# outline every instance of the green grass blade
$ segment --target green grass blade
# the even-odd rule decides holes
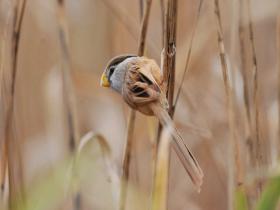
[[[236,189],[235,196],[235,209],[238,210],[248,210],[248,205],[246,195],[246,193],[243,187],[239,187]]]
[[[259,201],[258,202],[256,210],[272,210],[276,209],[280,195],[280,176],[276,176],[278,177],[271,178],[268,183],[262,194],[262,195]]]

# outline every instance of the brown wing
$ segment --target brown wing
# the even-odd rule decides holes
[[[161,72],[159,67],[155,61],[154,60],[143,57],[139,58],[141,59],[139,71],[144,75],[157,86],[158,86],[160,90],[163,82]]]
[[[154,102],[158,101],[162,95],[161,86],[162,81],[159,67],[153,60],[141,57],[136,61],[131,63],[125,76],[125,83],[123,87],[123,96],[126,102],[133,108],[137,109],[145,114],[151,114],[148,109],[147,112],[143,111],[143,107],[148,104]]]

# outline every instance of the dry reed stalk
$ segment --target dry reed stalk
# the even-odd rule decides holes
[[[100,0],[112,13],[126,28],[135,40],[137,40],[139,34],[139,30],[137,27],[137,22],[130,18],[127,18],[127,15],[123,8],[118,1],[104,0]]]
[[[280,141],[279,143],[280,135],[280,14],[279,12],[277,19],[276,39],[277,45],[277,59],[278,77],[278,140],[275,146],[279,149],[276,150],[277,153],[276,156],[279,160],[280,150]]]
[[[176,33],[177,11],[177,4],[178,4],[177,0],[168,0],[167,5],[167,10],[165,16],[165,21],[164,19],[165,24],[163,33],[163,48],[161,56],[161,65],[163,76],[164,86],[164,90],[166,94],[166,98],[168,99],[169,107],[168,113],[173,119],[174,109],[173,100],[174,96],[175,78],[175,71],[176,49]],[[157,155],[157,149],[161,134],[162,128],[161,124],[159,122],[158,129],[157,138],[154,154]]]
[[[253,165],[252,163],[254,158],[253,147],[252,149],[253,143],[253,133],[254,135],[253,126],[253,122],[251,114],[250,92],[249,86],[248,73],[249,65],[248,67],[247,61],[248,57],[246,49],[246,43],[245,39],[246,35],[245,29],[246,30],[245,26],[247,20],[245,16],[245,6],[244,1],[240,0],[239,3],[239,26],[238,30],[239,38],[240,53],[241,61],[241,65],[240,69],[243,82],[243,94],[245,110],[246,113],[245,118],[245,132],[246,130],[245,136],[246,144],[248,148],[247,149],[249,156],[249,162],[252,167]],[[246,193],[246,185],[245,188],[245,195],[248,201],[249,207],[249,209],[252,209],[251,203],[252,199],[250,193]],[[250,171],[248,167],[245,168],[247,169],[243,172],[247,174]]]
[[[18,57],[20,40],[22,28],[22,23],[25,10],[26,6],[26,0],[20,0],[22,1],[13,2],[14,6],[12,26],[13,27],[11,45],[12,45],[11,52],[11,75],[9,75],[10,83],[9,94],[7,98],[7,109],[5,114],[4,131],[4,139],[5,153],[7,153],[8,170],[9,190],[9,210],[15,210],[23,208],[25,204],[25,195],[23,178],[22,165],[21,144],[17,141],[15,127],[13,119],[14,119],[15,93],[16,80],[18,63]]]
[[[135,125],[136,111],[131,109],[130,108],[129,115],[128,125],[127,129],[126,138],[124,149],[124,154],[122,166],[123,170],[122,171],[122,180],[120,198],[120,204],[119,208],[120,210],[124,210],[125,208],[127,196],[127,182],[129,179],[129,169],[131,157],[131,153],[133,145],[133,134]],[[144,14],[141,25],[141,29],[140,34],[138,48],[138,55],[141,56],[144,54],[146,39],[148,24],[150,13],[152,2],[152,0],[146,0],[146,2]]]
[[[72,82],[71,73],[72,66],[70,53],[69,46],[69,38],[68,25],[66,16],[65,5],[65,0],[57,0],[57,7],[58,25],[59,39],[61,48],[62,60],[62,71],[63,97],[64,103],[66,107],[66,113],[68,128],[68,142],[69,152],[71,156],[76,152],[76,148],[80,137],[77,116],[76,99]],[[82,209],[82,200],[80,192],[76,192],[73,198],[73,208],[76,210]],[[74,170],[72,176],[75,176],[76,172]]]
[[[239,3],[239,29],[238,27],[239,37],[240,52],[241,62],[241,72],[243,83],[243,94],[245,106],[246,116],[246,120],[245,125],[247,129],[248,135],[248,139],[247,141],[250,147],[252,144],[252,132],[253,134],[252,127],[252,120],[251,111],[250,106],[251,108],[250,101],[250,94],[248,80],[248,67],[246,63],[247,58],[246,53],[246,49],[245,42],[246,44],[245,38],[246,34],[245,33],[245,23],[246,23],[244,7],[244,1],[240,0]],[[252,151],[253,150],[249,148],[249,150],[251,150]]]
[[[97,142],[101,150],[102,154],[102,158],[104,162],[104,165],[108,174],[108,180],[110,181],[112,190],[112,196],[114,204],[117,208],[117,202],[119,198],[119,189],[120,187],[119,178],[116,171],[116,168],[112,160],[113,160],[112,155],[111,148],[107,141],[102,135],[96,134],[92,132],[89,132],[81,138],[77,149],[77,153],[74,162],[73,167],[82,166],[83,168],[83,166],[86,161],[89,165],[84,166],[86,171],[83,173],[87,173],[88,168],[90,168],[92,164],[92,159],[90,156],[87,161],[83,160],[85,156],[89,155],[91,150],[97,147],[95,143]],[[81,170],[77,170],[75,171],[79,171]]]
[[[264,154],[262,148],[260,136],[259,110],[259,97],[258,74],[258,68],[254,38],[253,24],[251,10],[251,4],[250,0],[244,1],[246,2],[240,0],[240,14],[239,25],[240,47],[241,61],[242,75],[244,83],[244,88],[243,92],[245,104],[246,114],[246,126],[248,129],[248,147],[249,163],[252,169],[259,169],[263,163],[263,156]],[[256,184],[257,190],[255,194],[249,193],[247,195],[249,203],[249,208],[252,209],[261,193],[262,189],[262,180],[256,180]],[[249,80],[248,76],[249,70],[250,68],[253,76],[253,102],[252,106],[253,110],[251,111],[250,97],[250,93],[248,81]],[[244,25],[248,23],[249,42],[248,44],[250,48],[250,57],[246,56],[245,39],[245,29]],[[252,63],[252,67],[249,67],[246,62],[248,58]],[[245,14],[249,15],[247,16],[248,20],[245,20]]]
[[[138,55],[141,56],[144,54],[145,47],[148,24],[150,13],[152,2],[152,0],[146,0],[144,15],[142,20],[140,34],[138,48]]]
[[[162,70],[163,72],[163,80],[165,84],[165,90],[169,105],[169,110],[168,110],[171,117],[173,117],[174,109],[173,103],[174,95],[175,79],[175,75],[176,41],[176,35],[177,13],[177,7],[178,1],[176,0],[168,0],[167,5],[167,12],[165,22],[164,39],[163,60]]]
[[[112,15],[114,15],[125,27],[132,37],[136,40],[138,40],[139,35],[141,32],[137,26],[138,25],[136,21],[135,22],[133,18],[126,18],[130,15],[126,13],[121,5],[118,1],[104,0],[100,0],[111,12],[112,10]],[[153,55],[156,55],[159,49],[158,46],[156,46],[154,42],[148,40],[144,42],[146,42],[147,48],[149,48],[149,53]],[[144,12],[144,17],[145,15],[145,10]],[[150,0],[145,0],[148,1]]]
[[[2,43],[1,47],[1,51],[0,72],[0,79],[1,83],[0,88],[0,96],[3,102],[4,100],[5,102],[4,95],[4,83],[5,85],[4,77],[5,79],[4,72],[5,67],[6,69],[5,60],[5,55],[7,50],[7,46],[9,33],[8,33],[12,15],[8,9],[7,20],[4,25],[4,31],[2,37],[3,37],[1,43]],[[4,136],[1,135],[1,143],[0,141],[1,147],[1,157],[0,162],[1,160],[0,167],[0,178],[1,200],[1,204],[4,205],[4,196],[6,188],[7,169],[8,161],[6,148]],[[0,109],[0,115],[4,117],[0,120],[4,120],[5,118],[4,114],[5,112],[4,108],[4,104],[2,104],[2,109]],[[1,122],[1,125],[0,132],[4,134],[5,132],[3,128],[2,127],[2,123],[4,124],[6,123]]]
[[[164,89],[169,105],[169,115],[173,118],[174,111],[173,98],[174,100],[175,77],[176,46],[177,19],[177,12],[178,0],[168,0],[164,22],[165,24],[163,28],[163,45],[161,65],[163,75]],[[154,171],[153,178],[154,182],[153,184],[152,205],[152,209],[166,209],[167,200],[168,184],[169,174],[170,152],[170,148],[168,148],[168,152],[165,152],[164,157],[161,154],[159,150],[161,145],[165,145],[165,143],[161,143],[161,141],[169,137],[162,133],[162,127],[159,122],[158,128],[158,132],[156,144],[153,152],[155,161],[154,167]],[[167,159],[166,165],[163,165],[165,169],[160,171],[160,165],[161,159]],[[165,201],[165,204],[161,203]],[[164,138],[162,140],[161,136]],[[169,142],[167,146],[169,147]],[[165,174],[158,174],[163,173]]]
[[[199,18],[201,14],[201,10],[203,2],[203,0],[200,0],[198,8],[198,10],[195,21],[195,24],[191,34],[190,45],[189,49],[187,53],[186,63],[185,66],[184,71],[182,76],[182,80],[180,82],[177,94],[176,95],[174,106],[174,113],[178,102],[179,97],[181,93],[183,85],[186,75],[187,74],[189,70],[189,66],[192,50],[194,39],[197,27],[198,27],[199,19]]]
[[[170,133],[168,129],[169,128],[164,128],[162,135],[159,142],[158,151],[155,167],[155,175],[153,187],[152,198],[152,205],[151,210],[166,210],[167,208],[167,201],[168,183],[168,179],[169,175],[168,170],[169,170],[170,144]]]
[[[259,94],[258,73],[258,66],[256,54],[255,40],[253,26],[252,14],[251,9],[251,5],[252,5],[250,0],[247,0],[247,10],[249,22],[249,42],[251,49],[252,60],[253,88],[253,96],[254,112],[255,122],[253,123],[252,124],[254,132],[254,140],[252,143],[252,147],[253,151],[250,155],[252,158],[252,163],[255,168],[259,169],[263,163],[263,159],[262,146],[260,136],[259,114]],[[257,198],[259,198],[262,191],[262,181],[257,179],[256,183],[257,191],[256,197],[252,199],[251,203],[255,203]]]
[[[228,176],[229,174],[228,183],[228,188],[229,204],[228,209],[234,209],[234,193],[237,188],[239,184],[243,182],[241,174],[242,174],[242,164],[240,154],[240,146],[237,138],[235,134],[236,130],[235,125],[235,108],[233,102],[233,94],[229,77],[229,72],[226,58],[224,42],[223,33],[222,20],[220,10],[219,0],[214,0],[215,5],[214,9],[217,25],[217,31],[220,59],[222,69],[223,79],[225,87],[226,97],[226,102],[228,115],[228,119],[230,136],[230,141],[228,145],[228,163],[229,169]]]
[[[161,25],[162,33],[162,48],[164,45],[164,39],[165,23],[165,0],[159,0],[160,2],[161,18],[161,23],[162,27]]]
[[[6,187],[5,184],[7,172],[7,160],[8,160],[7,156],[7,152],[5,148],[5,143],[3,142],[5,141],[1,142],[1,166],[0,171],[1,169],[0,180],[1,197],[1,201],[2,203],[0,204],[3,204],[4,200],[4,196]]]
[[[259,119],[259,103],[258,99],[259,95],[258,76],[258,67],[257,63],[256,50],[254,40],[254,35],[252,18],[251,9],[251,1],[247,0],[247,11],[249,18],[249,37],[251,48],[252,56],[253,68],[252,66],[253,80],[253,94],[254,112],[255,116],[254,131],[255,140],[253,143],[253,158],[254,156],[253,162],[254,166],[260,167],[262,157],[261,150],[260,134]]]
[[[69,42],[68,25],[65,12],[65,0],[57,0],[58,6],[57,14],[58,16],[58,22],[59,38],[61,47],[62,59],[62,65],[63,91],[66,109],[69,135],[69,149],[71,153],[75,151],[78,140],[80,136],[79,131],[77,119],[76,106],[76,100],[73,86],[71,76],[71,60],[69,48]]]
[[[140,16],[140,21],[142,21],[143,14],[144,10],[144,0],[139,0],[139,6],[140,14],[139,12]]]

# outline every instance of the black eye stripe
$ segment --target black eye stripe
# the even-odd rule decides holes
[[[109,73],[108,77],[110,78],[112,75],[115,69],[115,66],[111,66],[109,69]]]
[[[135,55],[125,55],[117,57],[116,57],[112,59],[109,63],[107,67],[107,73],[106,73],[109,80],[110,80],[111,77],[114,72],[115,69],[117,65],[124,61],[125,59],[133,57],[138,57]]]

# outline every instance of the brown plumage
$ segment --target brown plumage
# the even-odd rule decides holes
[[[198,163],[184,142],[167,112],[168,108],[168,103],[164,93],[162,90],[163,86],[162,74],[159,67],[154,60],[143,57],[139,57],[135,55],[121,55],[111,60],[107,66],[102,76],[101,81],[102,86],[110,87],[119,92],[130,107],[137,110],[146,115],[155,115],[163,126],[169,126],[171,134],[173,138],[172,145],[181,162],[186,170],[195,186],[199,189],[203,181],[203,173]]]

